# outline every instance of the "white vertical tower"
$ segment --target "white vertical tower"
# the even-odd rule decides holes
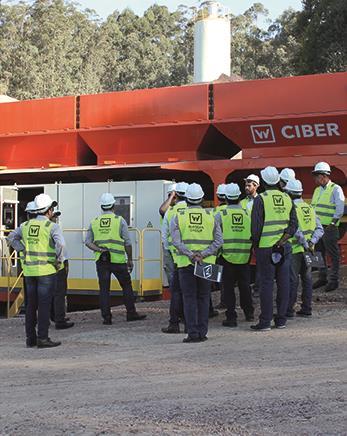
[[[200,6],[196,20],[194,30],[194,83],[209,82],[216,80],[223,74],[230,76],[231,72],[231,42],[230,19],[227,10],[218,1],[204,1]]]

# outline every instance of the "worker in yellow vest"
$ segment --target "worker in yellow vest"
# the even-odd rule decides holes
[[[330,165],[325,162],[320,162],[315,165],[313,172],[315,183],[319,186],[315,189],[311,203],[324,228],[324,234],[317,248],[322,252],[324,258],[329,255],[332,262],[329,278],[327,266],[319,271],[319,280],[312,285],[314,289],[319,288],[326,285],[325,292],[331,292],[338,288],[339,282],[340,253],[338,244],[339,236],[339,232],[338,228],[342,217],[344,213],[344,207],[345,197],[342,188],[337,184],[332,182],[330,177],[331,171]]]
[[[291,247],[288,241],[297,232],[298,224],[295,208],[289,195],[281,191],[279,184],[280,178],[276,167],[268,167],[261,171],[261,175],[265,191],[254,200],[251,218],[251,231],[253,244],[256,250],[257,268],[259,268],[260,288],[260,301],[261,311],[258,324],[250,326],[254,331],[270,331],[273,314],[273,289],[275,278],[277,283],[277,313],[274,318],[275,328],[286,328],[286,315],[288,306],[290,279],[290,267]]]
[[[164,249],[168,251],[168,257],[169,255],[173,266],[172,273],[168,278],[170,278],[169,285],[171,294],[170,307],[169,311],[170,315],[169,323],[168,327],[161,328],[163,333],[172,334],[180,333],[179,321],[183,318],[183,299],[178,274],[176,254],[176,250],[173,245],[170,230],[170,224],[172,220],[177,214],[179,212],[187,207],[187,204],[185,200],[186,191],[189,185],[185,182],[181,182],[176,184],[176,203],[167,210],[164,217],[162,229],[162,241]]]
[[[295,306],[297,299],[297,293],[299,282],[299,276],[301,279],[302,288],[301,301],[301,309],[295,313],[297,316],[306,317],[311,317],[312,313],[312,274],[311,267],[306,265],[304,257],[304,251],[314,252],[314,248],[323,235],[324,231],[319,219],[316,215],[312,206],[305,202],[302,198],[303,187],[300,181],[291,179],[286,186],[286,191],[292,199],[296,209],[298,221],[298,229],[294,236],[290,241],[292,245],[292,255],[291,266],[289,303],[287,313],[287,318],[294,318]]]
[[[53,294],[56,283],[56,274],[62,265],[65,242],[60,227],[50,221],[57,203],[45,194],[40,194],[35,199],[35,211],[37,216],[24,223],[9,235],[8,240],[11,246],[18,252],[24,251],[22,263],[27,299],[25,321],[27,347],[49,348],[58,346],[62,343],[53,341],[48,337],[50,311]]]
[[[232,183],[226,186],[226,191],[227,208],[223,210],[218,214],[218,218],[221,222],[221,226],[223,234],[222,259],[223,271],[223,282],[225,293],[225,301],[227,309],[226,314],[226,320],[223,321],[222,325],[228,327],[237,327],[237,318],[236,305],[235,286],[237,281],[240,295],[240,305],[245,315],[246,321],[254,321],[254,310],[251,293],[250,282],[250,268],[249,264],[252,248],[250,215],[240,206],[239,199],[241,192],[239,187],[236,183]]]
[[[260,181],[258,176],[254,174],[250,174],[247,178],[244,179],[245,183],[245,190],[246,196],[245,198],[241,200],[240,205],[241,203],[242,208],[251,214],[252,209],[254,200],[258,195],[257,191],[260,185]]]
[[[110,287],[112,274],[116,277],[123,291],[123,298],[126,308],[127,314],[126,321],[137,321],[145,319],[147,315],[142,315],[137,312],[135,306],[135,299],[133,291],[130,273],[133,269],[132,246],[126,221],[115,213],[115,199],[113,195],[109,193],[103,193],[100,199],[101,214],[90,223],[86,238],[85,245],[95,253],[96,267],[99,282],[100,294],[100,307],[104,325],[112,325],[112,315],[110,307]]]
[[[204,197],[204,193],[200,185],[194,183],[188,186],[186,194],[186,199],[188,207],[184,210],[179,212],[171,221],[170,226],[170,231],[174,247],[177,249],[177,263],[180,285],[182,290],[185,320],[188,336],[182,341],[188,343],[201,342],[207,340],[208,322],[210,293],[211,287],[210,282],[194,275],[194,266],[196,262],[204,262],[211,264],[216,263],[216,255],[223,242],[221,230],[220,226],[214,216],[210,211],[205,210],[201,207]]]

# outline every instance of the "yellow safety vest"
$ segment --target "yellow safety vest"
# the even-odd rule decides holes
[[[106,248],[110,253],[111,263],[118,263],[122,264],[126,263],[126,255],[124,245],[124,241],[120,235],[121,217],[111,214],[103,214],[92,221],[91,226],[94,237],[94,243],[102,248]],[[95,252],[95,260],[98,261],[101,255],[101,252]]]
[[[334,215],[336,210],[336,206],[331,200],[334,189],[336,184],[330,182],[325,189],[321,189],[321,187],[317,187],[314,192],[311,204],[320,220],[323,225],[327,225],[331,224]],[[340,221],[335,225],[339,226]]]
[[[186,209],[187,208],[187,204],[184,200],[184,202],[180,202],[169,208],[167,212],[167,218],[169,226],[170,231],[170,224],[172,220],[177,214],[177,213]],[[169,230],[168,241],[169,249],[172,255],[174,262],[177,263],[177,249],[173,246],[172,239],[172,238]]]
[[[182,241],[191,251],[203,251],[213,242],[214,238],[213,233],[215,220],[213,214],[206,210],[196,207],[189,207],[177,214],[178,220],[178,224]],[[178,268],[188,266],[192,264],[190,259],[186,256],[180,253],[177,253],[177,264]],[[216,262],[216,255],[205,257],[204,262],[212,264]]]
[[[263,229],[259,244],[259,248],[270,248],[280,240],[285,230],[288,226],[290,217],[290,213],[293,206],[292,200],[289,195],[276,189],[268,190],[261,194],[260,194],[263,200],[265,216]]]
[[[316,215],[314,210],[312,206],[304,202],[299,203],[295,204],[296,211],[298,220],[299,228],[304,235],[306,240],[309,241],[311,238],[316,227]],[[304,247],[298,243],[294,236],[290,241],[292,245],[292,254],[300,253],[304,252]]]
[[[249,216],[245,210],[239,207],[228,206],[228,208],[222,211],[221,215],[223,231],[223,238],[222,255],[224,259],[233,264],[247,264],[250,260],[252,244],[251,239],[251,221]]]
[[[35,277],[55,274],[57,271],[55,266],[56,258],[55,244],[51,236],[51,229],[54,224],[48,220],[42,220],[32,219],[22,224],[22,240],[25,248],[24,255],[22,262],[23,272],[24,276],[33,276]]]

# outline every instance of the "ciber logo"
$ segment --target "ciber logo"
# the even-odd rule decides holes
[[[100,221],[100,227],[105,228],[109,228],[111,224],[111,219],[109,218],[102,218]]]
[[[257,144],[268,143],[272,143],[276,142],[276,141],[273,128],[271,124],[264,124],[262,125],[255,125],[251,126],[251,130],[253,138],[254,143]]]
[[[313,138],[341,136],[340,128],[337,123],[317,123],[314,124],[286,125],[280,128],[280,133],[284,139],[289,140],[304,138]],[[250,126],[254,144],[275,143],[276,139],[273,126],[270,124],[263,124]]]
[[[197,225],[195,224],[201,225],[202,223],[202,213],[192,213],[189,215],[190,223],[190,224]]]
[[[307,207],[303,207],[302,210],[305,217],[308,217],[310,214],[310,208]]]
[[[284,205],[284,201],[283,197],[278,195],[275,195],[274,194],[273,199],[274,206],[279,207],[285,206]]]
[[[237,226],[239,225],[243,225],[243,215],[241,214],[232,214],[232,224]]]
[[[205,279],[206,277],[206,279],[211,277],[212,275],[212,265],[208,265],[203,268],[203,275]]]
[[[40,226],[34,225],[33,225],[29,227],[29,236],[34,237],[38,237],[39,235]]]

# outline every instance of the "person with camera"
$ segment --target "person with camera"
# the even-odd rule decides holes
[[[116,277],[123,291],[123,298],[127,313],[126,321],[137,321],[145,319],[146,315],[137,313],[135,305],[135,299],[130,274],[133,269],[132,250],[132,246],[126,221],[122,217],[115,215],[115,199],[113,195],[109,193],[103,193],[100,199],[101,214],[91,222],[86,238],[85,245],[95,253],[96,267],[99,282],[100,294],[100,307],[104,325],[112,325],[112,315],[110,305],[110,287],[112,274]]]

